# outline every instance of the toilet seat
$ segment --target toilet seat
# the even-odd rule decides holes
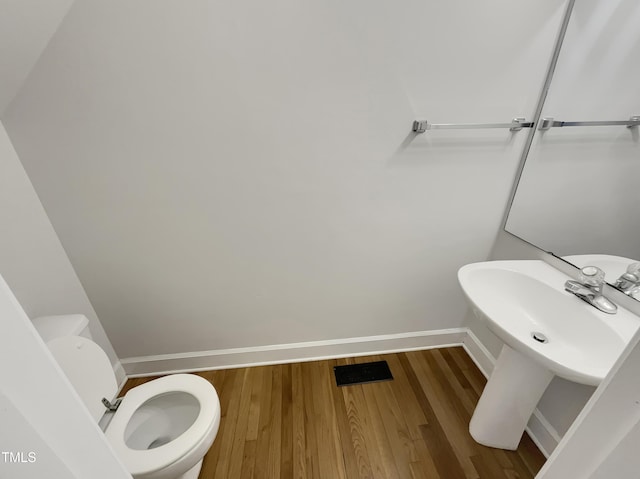
[[[122,463],[136,479],[158,479],[195,478],[201,469],[204,456],[216,437],[221,419],[220,403],[216,390],[207,380],[192,374],[175,374],[153,380],[130,390],[122,399],[117,412],[109,413],[110,421],[104,431],[105,437]],[[109,358],[101,348],[87,337],[63,335],[47,342],[50,351],[96,422],[102,417],[105,411],[102,399],[113,400],[118,388]]]
[[[158,471],[171,465],[186,455],[205,439],[213,427],[217,428],[220,418],[220,403],[216,392],[209,382],[202,378],[191,374],[176,374],[156,379],[131,389],[124,397],[107,428],[105,434],[114,450],[131,474],[135,476],[147,474]],[[195,420],[188,429],[176,438],[169,442],[153,449],[141,450],[132,449],[125,443],[125,431],[130,420],[136,411],[147,401],[161,395],[175,392],[183,392],[192,395],[199,403],[200,409]]]

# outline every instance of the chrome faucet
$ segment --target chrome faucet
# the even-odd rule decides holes
[[[579,298],[593,306],[599,310],[608,314],[615,314],[617,311],[617,306],[603,295],[604,278],[605,274],[601,269],[593,266],[586,266],[580,270],[580,280],[567,280],[564,286],[565,290],[575,295]]]
[[[631,296],[640,291],[640,262],[636,262],[629,265],[625,273],[620,276],[615,282],[614,286],[619,289],[626,294]]]

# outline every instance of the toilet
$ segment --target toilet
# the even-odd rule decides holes
[[[104,416],[107,409],[102,402],[102,397],[112,401],[117,392],[116,379],[110,362],[105,352],[91,340],[87,318],[82,315],[64,315],[35,318],[33,323],[61,367],[96,421],[107,422],[104,432],[114,451],[135,479],[197,479],[202,465],[203,458],[215,439],[219,427],[221,415],[219,398],[213,386],[203,378],[192,374],[174,374],[153,380],[129,390],[121,400],[117,410]]]

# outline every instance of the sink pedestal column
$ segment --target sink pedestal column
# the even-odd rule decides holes
[[[470,423],[469,430],[472,437],[479,443],[487,446],[504,449],[516,450],[526,426],[537,404],[555,374],[541,365],[504,344],[493,371],[476,407]]]

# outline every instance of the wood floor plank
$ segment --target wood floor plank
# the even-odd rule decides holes
[[[260,398],[260,409],[256,449],[254,475],[255,479],[269,479],[268,468],[270,445],[270,433],[273,426],[270,414],[272,397],[271,393],[273,381],[273,366],[264,366],[265,370],[263,374],[262,383],[261,387],[263,392]]]
[[[389,435],[383,420],[383,411],[381,411],[377,400],[386,385],[383,383],[371,383],[356,386],[362,392],[363,403],[366,408],[365,413],[368,419],[369,441],[370,446],[368,447],[369,455],[374,454],[375,456],[370,458],[376,465],[374,472],[374,477],[380,476],[389,479],[401,478],[400,474],[392,445],[392,439]],[[374,355],[358,357],[354,362],[354,364],[378,361],[382,360],[381,356]],[[346,386],[347,389],[352,386]]]
[[[535,475],[546,461],[533,441],[525,431],[518,447],[518,454],[526,465],[530,473]]]
[[[240,465],[241,473],[240,479],[250,479],[256,476],[254,472],[256,466],[255,461],[257,444],[257,440],[247,440],[244,445],[243,452],[243,460]],[[211,475],[207,475],[206,471],[202,470],[200,474],[200,478],[212,478],[216,476]]]
[[[305,422],[306,424],[304,395],[302,373],[302,367],[300,363],[291,364],[292,388],[292,414],[291,418],[292,422],[293,448],[292,454],[293,456],[293,479],[306,479],[307,475],[306,466],[306,433]]]
[[[417,461],[410,463],[411,479],[442,479],[435,469],[431,470],[428,470],[423,461]]]
[[[506,451],[484,447],[474,442],[468,431],[468,422],[486,380],[461,347],[443,349],[248,368],[198,372],[200,376],[211,382],[218,392],[222,409],[220,429],[214,443],[204,459],[200,479],[444,479],[532,479],[546,459],[525,433],[517,451]],[[393,381],[337,387],[333,373],[333,366],[366,362],[386,359],[394,377]],[[153,378],[135,378],[126,382],[124,392]]]
[[[417,459],[417,455],[414,451],[413,442],[405,422],[400,408],[392,391],[387,382],[377,384],[377,390],[373,395],[385,430],[394,464],[399,477],[411,477],[410,462]]]
[[[359,385],[355,385],[342,388],[344,397],[350,412],[350,421],[352,428],[352,432],[359,434],[363,445],[361,452],[367,455],[362,454],[359,458],[359,462],[360,470],[367,469],[371,474],[364,477],[385,479],[385,471],[378,450],[379,446],[372,425],[363,391],[363,386]]]
[[[435,464],[434,459],[430,452],[424,439],[422,439],[413,441],[418,460],[411,462],[411,467],[412,477],[415,477],[418,473],[422,474],[421,479],[447,479],[441,477]]]
[[[443,348],[436,351],[446,360],[450,370],[455,374],[456,378],[460,384],[464,389],[471,389],[472,387],[468,379],[464,375],[460,366],[457,361],[456,361],[452,350],[459,349],[463,348]]]
[[[466,475],[450,444],[440,428],[436,427],[435,422],[421,427],[424,439],[430,454],[433,457],[436,468],[440,476],[449,479],[467,479],[472,476]]]
[[[235,421],[235,417],[229,417],[229,403],[233,394],[233,383],[239,370],[224,370],[213,376],[217,383],[217,389],[221,406],[221,416],[218,434],[219,436],[224,429],[226,423]],[[214,477],[221,449],[225,447],[230,438],[226,436],[227,440],[218,443],[215,441],[210,450],[204,459],[202,468],[210,477]]]
[[[407,355],[417,375],[418,380],[427,394],[432,407],[435,422],[439,423],[439,428],[433,431],[442,431],[442,439],[437,433],[434,437],[440,442],[448,442],[460,466],[465,473],[465,477],[472,479],[477,478],[477,472],[470,459],[471,453],[475,444],[467,432],[468,422],[464,417],[466,413],[458,398],[453,393],[446,379],[434,359],[431,350],[412,353]]]
[[[283,365],[276,365],[271,368],[272,375],[271,398],[269,413],[269,430],[264,433],[268,438],[269,450],[266,464],[260,463],[258,464],[265,469],[267,478],[276,478],[280,477],[281,461],[281,451],[282,439],[281,435],[282,429],[282,373]]]
[[[376,396],[379,395],[380,384],[370,384],[362,387],[363,392],[373,434],[377,450],[384,472],[384,477],[390,479],[395,479],[399,477],[399,472],[393,454],[393,449],[382,419],[380,410],[376,401]]]
[[[504,471],[500,466],[494,457],[489,454],[481,454],[470,457],[479,475],[480,479],[508,479]]]
[[[392,388],[405,418],[412,440],[422,439],[422,435],[420,431],[419,426],[427,424],[427,420],[415,396],[408,378],[404,372],[400,361],[398,355],[394,354],[390,354],[385,356],[394,377],[393,386]]]
[[[479,397],[475,392],[469,381],[457,364],[448,350],[442,348],[436,358],[441,368],[447,372],[447,376],[452,386],[460,397],[469,415],[472,415]]]
[[[342,449],[339,442],[339,433],[337,425],[337,419],[332,396],[332,387],[338,387],[332,385],[331,366],[329,362],[325,361],[314,363],[318,380],[315,399],[319,399],[315,403],[317,413],[324,415],[324,419],[320,429],[319,442],[322,460],[320,462],[320,470],[323,477],[330,477],[338,479],[345,479],[346,475],[344,465]]]
[[[241,466],[243,462],[244,454],[244,446],[246,442],[246,436],[249,416],[240,412],[249,410],[251,399],[251,369],[245,369],[242,375],[238,375],[236,382],[238,392],[234,395],[237,400],[235,401],[238,406],[238,410],[234,415],[238,419],[234,421],[228,421],[227,424],[235,424],[233,435],[233,441],[225,441],[231,444],[230,450],[221,449],[221,455],[228,454],[228,460],[219,460],[218,465],[221,469],[216,468],[216,475],[223,476],[232,479],[240,478],[241,474]]]
[[[362,450],[363,443],[361,431],[358,431],[357,425],[354,425],[354,431],[351,430],[351,416],[343,397],[342,388],[335,386],[335,382],[332,379],[332,398],[337,418],[345,418],[348,420],[337,420],[339,440],[338,442],[342,448],[342,456],[344,464],[345,477],[354,479],[362,477],[370,477],[371,473],[367,476],[366,470],[361,471],[359,465],[359,457],[363,457]],[[333,360],[329,362],[330,369],[345,362],[338,360]]]
[[[466,479],[461,465],[441,425],[421,383],[415,370],[408,353],[399,354],[405,373],[409,378],[416,397],[419,401],[426,417],[429,424],[419,426],[429,454],[440,476],[449,479]]]
[[[453,348],[446,348],[468,381],[475,393],[478,399],[481,395],[487,381],[485,377],[462,347],[455,347]]]
[[[291,364],[281,365],[282,375],[281,412],[281,448],[280,452],[281,460],[281,466],[280,477],[283,479],[293,479],[293,396],[291,369]]]
[[[513,465],[513,470],[518,474],[518,478],[527,478],[535,476],[535,473],[532,473],[527,466],[520,455],[520,451],[515,452],[517,453],[509,452],[509,458]]]
[[[475,408],[475,403],[467,393],[468,389],[465,389],[454,371],[456,367],[455,363],[449,363],[439,350],[433,350],[431,355],[433,359],[431,363],[434,367],[437,365],[439,376],[443,384],[446,394],[456,398],[455,405],[459,416],[463,422],[468,424]],[[463,383],[468,384],[467,380],[463,377]]]
[[[262,395],[262,388],[264,380],[264,375],[268,373],[267,367],[258,367],[254,368],[251,368],[252,385],[250,397],[251,398],[247,416],[247,422],[246,441],[257,441],[258,437],[260,414],[260,410]]]
[[[355,396],[355,392],[360,391],[353,387],[344,387],[339,389],[342,395],[342,400],[339,398],[335,401],[344,404],[344,410],[346,414],[347,423],[349,434],[345,432],[344,447],[355,457],[356,469],[357,474],[349,477],[358,477],[363,479],[374,477],[370,460],[370,455],[367,446],[369,442],[364,431],[367,426],[361,422],[365,412],[359,412],[359,402]],[[346,461],[347,467],[347,471],[352,471],[351,461]],[[373,444],[369,447],[373,448]]]
[[[437,350],[424,351],[423,357],[425,361],[422,366],[428,368],[429,377],[433,379],[434,390],[436,394],[443,402],[447,402],[452,407],[447,410],[453,412],[452,419],[456,421],[464,428],[469,422],[473,411],[473,406],[470,411],[465,407],[464,402],[466,396],[460,388],[456,389],[454,385],[456,381],[449,369],[444,360],[438,361],[443,358]]]
[[[225,396],[229,400],[224,402],[226,402],[227,412],[221,425],[221,432],[219,432],[229,439],[223,442],[220,446],[219,454],[214,476],[221,477],[228,477],[230,462],[236,440],[236,434],[239,424],[240,398],[242,394],[243,385],[246,385],[246,379],[248,375],[248,370],[236,370],[236,374],[232,375],[228,375],[227,387],[231,388]],[[243,405],[248,407],[248,402]],[[245,431],[241,431],[243,437]]]
[[[321,479],[319,468],[319,456],[317,440],[316,429],[322,420],[322,416],[314,411],[313,391],[313,385],[314,381],[311,363],[303,363],[302,369],[305,421],[305,441],[306,445],[305,456],[305,468],[307,475],[306,477],[310,479]]]

